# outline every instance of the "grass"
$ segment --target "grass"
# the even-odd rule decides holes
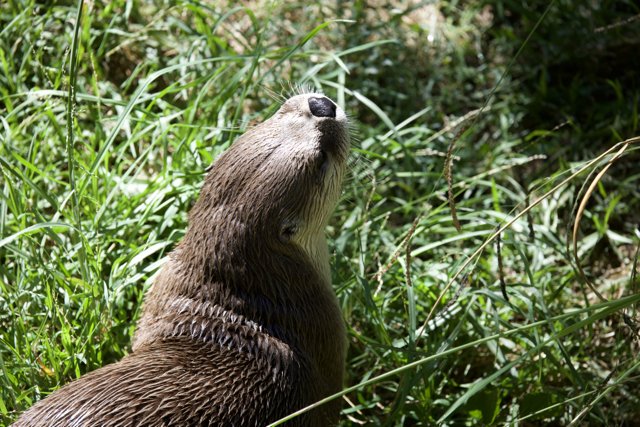
[[[181,238],[206,167],[247,127],[269,116],[278,107],[273,95],[302,84],[322,90],[341,104],[355,122],[353,162],[343,198],[329,227],[335,288],[342,305],[350,340],[342,425],[633,425],[640,413],[638,253],[640,216],[637,165],[640,82],[637,76],[638,8],[633,1],[605,1],[576,6],[573,2],[459,1],[384,3],[343,2],[309,5],[293,2],[253,2],[244,7],[212,2],[59,2],[46,7],[30,0],[13,0],[0,5],[0,425],[7,425],[32,403],[84,373],[118,360],[127,353],[144,292],[166,255]],[[610,162],[624,140],[631,140],[617,160]],[[448,151],[451,159],[450,176],[444,173]],[[460,231],[452,218],[452,205],[458,217]]]

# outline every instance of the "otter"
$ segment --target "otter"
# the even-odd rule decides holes
[[[349,149],[348,119],[342,109],[322,94],[309,93],[291,96],[272,117],[243,134],[209,169],[198,200],[190,211],[187,232],[167,260],[144,299],[142,313],[133,339],[132,352],[116,363],[100,368],[64,386],[25,412],[13,426],[263,426],[334,393],[342,388],[346,348],[346,332],[338,300],[331,286],[328,248],[325,237],[325,226],[339,198]],[[337,424],[341,405],[335,400],[294,419],[287,425],[322,426]]]

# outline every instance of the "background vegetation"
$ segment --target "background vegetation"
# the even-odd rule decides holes
[[[286,94],[299,84],[322,90],[349,111],[354,124],[354,158],[344,196],[329,229],[336,287],[349,329],[350,346],[342,425],[635,425],[640,414],[639,280],[637,274],[640,208],[637,144],[615,145],[639,134],[640,6],[633,0],[476,1],[436,0],[431,1],[226,2],[116,0],[80,2],[11,0],[0,3],[0,424],[6,425],[34,402],[81,374],[120,359],[127,352],[145,287],[185,230],[187,213],[197,195],[205,168],[248,126],[269,116],[277,107],[274,94]],[[444,173],[447,151],[451,157],[450,177]]]

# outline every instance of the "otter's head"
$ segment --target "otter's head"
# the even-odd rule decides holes
[[[223,254],[249,260],[268,251],[285,252],[289,249],[301,248],[315,260],[324,242],[323,231],[339,197],[349,149],[348,119],[342,109],[324,95],[311,93],[290,97],[273,116],[244,134],[212,165],[199,199],[190,214],[190,226],[184,244],[208,245],[216,257]]]

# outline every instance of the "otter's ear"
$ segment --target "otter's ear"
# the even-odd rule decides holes
[[[288,219],[284,219],[280,225],[279,234],[279,240],[283,243],[288,243],[299,230],[299,221]]]
[[[211,164],[207,167],[205,169],[205,173],[209,173],[212,169],[214,165],[214,163]]]

